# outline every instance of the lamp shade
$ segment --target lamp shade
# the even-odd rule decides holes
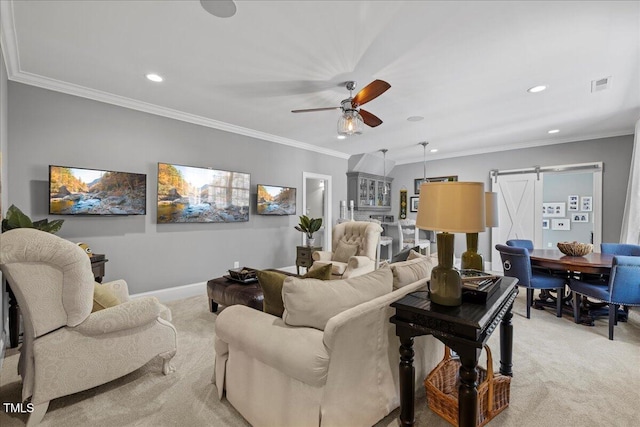
[[[421,184],[420,191],[419,206],[416,221],[416,226],[421,229],[442,231],[456,233],[468,233],[481,232],[485,230],[485,200],[484,183],[480,182],[430,182]]]
[[[498,193],[494,192],[485,192],[485,213],[486,227],[499,227],[498,206]]]

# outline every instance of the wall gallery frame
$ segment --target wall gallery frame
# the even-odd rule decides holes
[[[585,223],[589,222],[589,213],[573,213],[575,214],[571,214],[571,221],[574,222],[580,222]]]
[[[569,195],[568,198],[568,211],[578,211],[579,209],[579,196],[577,195]]]
[[[552,225],[551,223],[552,230],[555,230],[568,231],[571,229],[570,224],[570,220],[567,218],[563,218],[561,219],[552,219]]]
[[[446,176],[436,177],[422,178],[414,179],[414,194],[420,194],[420,185],[425,182],[454,182],[458,181],[458,175],[454,176]]]
[[[566,204],[563,202],[551,202],[549,203],[543,203],[543,217],[565,217],[566,211]]]
[[[418,212],[418,209],[419,197],[415,196],[416,197],[412,196],[411,198],[410,196],[410,212]]]
[[[585,196],[581,197],[581,204],[580,202],[581,211],[589,212],[592,211],[592,196]]]
[[[543,219],[542,222],[542,228],[545,229],[549,229],[550,227],[550,220],[548,219]]]

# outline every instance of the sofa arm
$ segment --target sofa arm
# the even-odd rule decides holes
[[[331,261],[332,259],[332,252],[328,251],[316,251],[312,253],[312,257],[314,261]]]
[[[292,327],[285,324],[281,318],[241,305],[234,305],[225,308],[218,316],[215,323],[215,336],[228,344],[229,359],[233,360],[233,349],[239,350],[288,376],[314,386],[320,386],[325,383],[329,357],[323,342],[323,331],[308,327]],[[216,341],[216,350],[225,350],[225,345]]]
[[[72,329],[88,336],[93,336],[106,334],[134,328],[148,324],[156,320],[166,308],[154,297],[146,297],[133,300],[102,310],[92,313],[80,324]]]
[[[375,270],[375,261],[365,256],[352,256],[349,260],[346,269],[342,275],[342,279],[359,276],[373,271]]]
[[[107,288],[116,296],[118,300],[122,303],[129,301],[130,299],[128,288],[128,286],[125,280],[120,279],[113,281],[107,282],[99,285]]]

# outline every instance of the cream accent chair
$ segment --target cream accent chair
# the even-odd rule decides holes
[[[0,267],[18,301],[23,318],[24,340],[20,352],[18,371],[22,377],[22,398],[25,402],[30,396],[34,409],[28,420],[28,426],[37,425],[45,415],[50,400],[95,387],[125,375],[139,368],[158,355],[164,359],[163,371],[165,375],[174,370],[169,362],[176,352],[177,341],[175,328],[169,322],[171,313],[153,297],[130,300],[126,282],[120,280],[103,284],[114,292],[122,304],[92,313],[94,288],[95,284],[89,258],[85,252],[76,244],[51,234],[33,229],[22,228],[0,234]]]
[[[361,275],[372,271],[376,269],[376,264],[378,245],[381,234],[383,230],[380,225],[369,221],[350,221],[338,224],[333,228],[332,237],[332,251],[317,251],[312,254],[314,262],[310,269],[314,269],[331,262],[332,266],[332,279],[344,279]],[[342,262],[331,260],[341,240],[350,243],[357,243],[359,247],[357,254],[349,259],[348,262]]]
[[[395,334],[395,327],[388,319],[396,313],[390,304],[411,292],[426,289],[426,278],[418,280],[342,311],[329,318],[323,330],[308,326],[292,326],[287,315],[284,319],[241,305],[226,307],[217,317],[215,347],[216,357],[214,379],[220,400],[226,394],[226,398],[253,427],[371,427],[399,406],[399,339]],[[431,335],[415,337],[414,347],[415,391],[417,396],[424,393],[423,379],[439,362],[444,346]],[[393,278],[388,268],[382,268],[368,274],[340,281],[335,287],[344,287],[346,295],[352,295],[354,291],[347,283],[361,282],[362,288],[378,287],[381,279],[391,291]],[[315,303],[317,294],[310,293],[304,300],[313,307],[312,312],[332,309],[336,306],[335,294]],[[299,279],[287,278],[283,290],[285,313],[290,309],[287,287]],[[312,289],[314,279],[305,279],[298,289]],[[307,311],[300,309],[298,315],[304,315]],[[316,287],[330,286],[323,282]]]

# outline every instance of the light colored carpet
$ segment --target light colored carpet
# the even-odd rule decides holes
[[[607,319],[597,320],[595,328],[574,324],[571,317],[556,318],[552,310],[532,310],[532,319],[525,319],[524,291],[520,293],[514,307],[514,376],[511,383],[511,405],[489,425],[526,427],[557,426],[636,426],[639,418],[640,352],[640,312],[631,310],[629,323],[619,323],[615,330],[615,341],[608,341]],[[205,295],[169,303],[179,335],[178,352],[173,362],[178,371],[168,376],[161,375],[161,361],[154,360],[130,375],[96,388],[52,401],[41,425],[45,427],[86,426],[209,426],[236,427],[248,425],[226,400],[218,400],[215,387],[211,382],[214,359],[214,324],[216,315],[208,312],[208,302]],[[19,402],[21,385],[16,370],[18,356],[15,350],[9,350],[0,373],[0,402]],[[423,392],[416,400],[416,426],[446,426],[450,425],[428,409]],[[27,416],[22,414],[7,414],[3,407],[0,416],[0,426],[5,427],[24,425]],[[398,409],[379,422],[376,427],[398,427]],[[499,340],[497,331],[488,342],[494,353],[494,364],[497,372],[499,360]]]

